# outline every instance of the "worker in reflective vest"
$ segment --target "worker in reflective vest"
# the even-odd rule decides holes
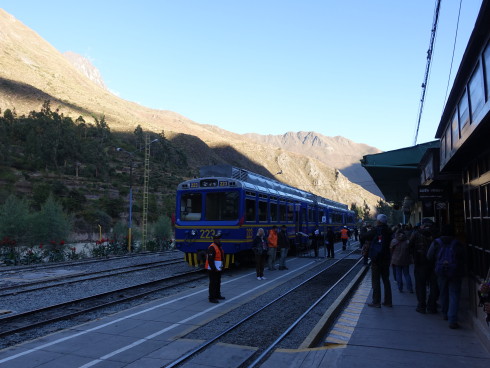
[[[347,242],[350,236],[350,233],[346,226],[344,226],[340,231],[342,243],[342,250],[346,250],[346,248]]]
[[[217,232],[213,237],[213,243],[208,247],[206,260],[205,267],[208,271],[209,279],[209,302],[213,303],[217,303],[221,300],[226,299],[221,294],[220,288],[221,286],[221,272],[224,267],[224,252],[221,246],[221,232]]]

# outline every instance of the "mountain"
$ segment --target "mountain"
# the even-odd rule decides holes
[[[248,134],[244,135],[250,139],[287,150],[314,158],[322,162],[328,166],[337,169],[351,181],[360,185],[374,194],[382,196],[381,192],[365,169],[361,166],[360,161],[363,155],[379,153],[379,149],[360,143],[356,143],[341,136],[329,137],[313,132],[301,132],[288,132],[282,135],[268,135]]]
[[[84,75],[93,82],[104,89],[108,90],[107,89],[99,70],[86,58],[82,56],[71,51],[68,51],[63,54],[68,61],[77,69]]]
[[[377,150],[369,146],[357,144],[341,137],[328,138],[315,133],[288,133],[283,136],[242,135],[233,133],[212,125],[199,124],[175,112],[151,109],[115,96],[105,86],[100,75],[87,59],[71,54],[66,57],[38,35],[11,15],[0,8],[0,110],[14,109],[18,115],[27,114],[31,111],[40,109],[45,100],[51,100],[51,107],[74,119],[81,116],[87,121],[104,116],[112,131],[133,132],[139,124],[144,130],[159,133],[163,131],[168,139],[185,153],[192,172],[197,174],[201,165],[228,164],[245,168],[326,197],[349,204],[354,203],[362,207],[365,203],[373,209],[380,198],[347,179],[347,175],[356,176],[349,173],[363,155]]]

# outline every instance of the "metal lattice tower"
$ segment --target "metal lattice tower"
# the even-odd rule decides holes
[[[150,138],[149,134],[145,134],[145,151],[144,172],[144,176],[143,199],[143,219],[142,223],[143,227],[142,232],[143,232],[142,237],[142,248],[144,252],[146,249],[147,240],[148,222],[148,204],[149,200],[148,196],[149,178],[149,171],[150,149]]]

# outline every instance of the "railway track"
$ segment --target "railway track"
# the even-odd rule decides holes
[[[361,259],[342,258],[324,268],[321,267],[304,281],[292,285],[288,285],[285,291],[281,291],[278,295],[265,303],[259,308],[251,311],[244,305],[230,313],[219,318],[229,321],[238,321],[216,334],[216,328],[213,322],[189,334],[186,338],[205,340],[201,345],[164,367],[178,367],[185,363],[193,363],[192,359],[203,352],[218,343],[226,343],[241,346],[250,346],[257,349],[247,360],[241,363],[239,367],[256,367],[271,354],[272,350],[288,337],[310,314],[317,313],[314,309],[320,309],[322,313],[327,309],[333,294],[338,295],[344,291],[342,281],[353,277],[362,268]]]
[[[0,337],[3,337],[35,329],[61,320],[65,320],[88,313],[92,311],[127,302],[173,288],[200,280],[206,277],[203,271],[199,270],[178,274],[158,280],[145,283],[87,297],[20,313],[8,315],[0,318]]]
[[[55,276],[45,279],[27,282],[21,282],[5,287],[0,287],[0,297],[16,295],[23,293],[37,291],[54,287],[68,286],[70,284],[86,281],[90,281],[105,278],[115,277],[130,273],[137,272],[164,267],[175,264],[180,264],[184,262],[182,257],[166,260],[162,260],[134,265],[120,267],[97,271],[86,271],[72,274]]]
[[[61,262],[45,263],[27,265],[5,266],[0,268],[0,277],[11,274],[22,272],[36,271],[54,269],[66,266],[72,267],[81,266],[86,266],[86,265],[102,263],[109,261],[113,261],[151,257],[153,258],[160,255],[166,255],[174,253],[177,254],[182,254],[176,250],[166,250],[159,252],[134,253],[116,256],[113,255],[105,258],[92,258],[74,261],[75,260]]]

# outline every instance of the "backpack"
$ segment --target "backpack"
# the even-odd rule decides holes
[[[369,246],[369,254],[368,252],[369,257],[372,261],[376,261],[380,256],[380,254],[383,248],[383,237],[382,232],[380,228],[377,228],[377,234],[372,240]]]
[[[438,238],[434,240],[440,245],[437,255],[435,267],[435,272],[438,276],[442,276],[450,278],[456,275],[458,266],[456,253],[456,249],[457,239],[452,240],[449,245],[443,243],[441,239]]]

